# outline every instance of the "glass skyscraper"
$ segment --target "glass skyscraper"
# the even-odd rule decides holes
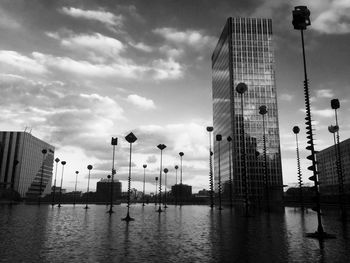
[[[232,163],[233,196],[236,201],[242,200],[244,196],[244,188],[242,174],[243,162],[241,157],[243,145],[241,135],[241,123],[244,118],[244,126],[246,153],[248,191],[250,203],[264,199],[264,168],[263,145],[263,119],[259,112],[260,105],[266,105],[268,111],[265,117],[265,124],[267,159],[267,167],[269,195],[272,202],[282,200],[283,189],[279,132],[276,88],[275,83],[274,58],[272,34],[272,19],[252,18],[228,18],[212,56],[212,85],[213,107],[214,145],[214,159],[215,191],[218,192],[218,161],[219,157],[218,148],[218,143],[215,139],[215,135],[221,134],[223,138],[220,144],[222,195],[225,200],[229,198],[229,144],[227,140],[228,136],[232,137]],[[236,92],[235,88],[241,81],[249,87],[243,96],[243,104],[244,112],[242,117],[241,110],[241,95]]]

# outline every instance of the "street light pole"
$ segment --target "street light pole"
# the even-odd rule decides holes
[[[110,208],[108,212],[110,214],[114,213],[113,212],[113,201],[114,183],[114,176],[116,173],[115,166],[114,168],[115,154],[115,147],[118,143],[118,139],[117,137],[115,138],[112,137],[111,142],[112,147],[113,146],[112,164],[112,166],[111,185],[110,186]]]
[[[59,202],[58,206],[60,209],[61,205],[62,195],[63,179],[64,171],[64,167],[66,163],[66,161],[61,161],[62,167],[61,181],[60,186],[59,198]]]
[[[91,171],[93,167],[92,165],[88,165],[87,168],[89,170],[88,177],[87,194],[86,192],[86,205],[84,209],[88,209],[89,207],[88,208],[89,196],[89,187],[90,177]]]
[[[76,177],[75,183],[74,198],[73,204],[75,207],[76,201],[77,187],[77,180],[79,172],[80,171],[75,171]]]
[[[182,189],[183,191],[182,179],[183,167],[182,162],[182,158],[184,155],[184,153],[183,152],[179,152],[180,160],[180,206],[182,206],[183,200],[183,194]]]
[[[167,207],[167,176],[168,170],[167,168],[163,168],[165,169],[163,170],[165,174],[165,189],[164,204],[164,209],[168,208]]]
[[[177,205],[177,198],[178,194],[177,183],[177,172],[179,167],[177,166],[179,165],[175,165],[176,176],[175,189],[174,187],[175,191],[175,194],[174,192],[175,196],[175,205]]]
[[[159,206],[157,211],[158,213],[162,212],[161,205],[162,200],[161,202],[162,185],[161,183],[162,175],[162,152],[166,147],[166,145],[162,144],[160,144],[157,146],[158,150],[159,148],[161,152],[160,165],[160,169],[159,186],[159,201],[158,199],[159,204],[158,204]]]
[[[242,167],[242,174],[244,193],[245,211],[245,215],[248,216],[249,210],[249,202],[248,187],[247,170],[246,151],[245,138],[244,117],[243,95],[247,90],[248,88],[246,84],[241,82],[236,87],[236,91],[240,94],[241,98],[241,118],[242,116],[240,131],[241,129],[241,139],[242,149],[241,153]]]
[[[227,139],[229,146],[229,186],[230,204],[230,208],[234,207],[233,206],[233,201],[232,196],[233,198],[232,180],[232,165],[231,167],[232,161],[232,139],[229,135],[227,138]]]
[[[299,200],[301,207],[302,212],[304,209],[303,195],[302,186],[303,186],[301,170],[300,165],[299,144],[298,146],[298,133],[300,132],[300,128],[298,126],[294,126],[293,129],[293,133],[295,134],[296,138],[296,145],[297,163],[298,178],[299,190]]]
[[[219,206],[218,210],[222,210],[221,201],[221,189],[222,191],[221,182],[221,151],[220,146],[222,138],[222,135],[218,134],[216,136],[216,140],[218,143],[218,188]]]
[[[269,189],[268,172],[267,155],[266,150],[267,152],[266,145],[266,141],[265,122],[265,116],[267,113],[267,108],[265,105],[261,105],[259,108],[259,114],[262,115],[263,121],[263,147],[264,165],[264,181],[265,189],[266,207],[268,212],[270,211],[269,194]]]
[[[142,206],[145,206],[145,173],[147,166],[147,164],[143,164],[144,171],[143,184],[143,202]]]
[[[157,206],[157,196],[158,182],[158,177],[155,177],[156,185],[154,197],[155,202],[155,206]]]
[[[125,137],[126,141],[130,144],[129,163],[129,169],[128,184],[128,188],[127,205],[127,213],[126,217],[121,220],[127,221],[133,221],[134,219],[130,217],[129,213],[130,207],[130,201],[131,183],[131,163],[132,149],[132,145],[137,139],[137,137],[131,132]]]
[[[322,224],[321,218],[320,203],[320,198],[318,176],[316,157],[316,152],[314,146],[313,132],[311,112],[310,97],[308,79],[307,74],[305,53],[304,40],[304,36],[303,31],[306,30],[307,26],[311,25],[310,16],[310,10],[305,6],[296,6],[292,12],[293,18],[292,24],[296,30],[300,30],[301,34],[302,46],[303,63],[304,71],[304,91],[306,112],[306,116],[305,120],[306,128],[307,132],[306,132],[308,141],[307,142],[308,146],[305,148],[312,153],[306,158],[312,161],[312,165],[307,168],[313,172],[313,176],[308,178],[315,183],[313,188],[315,192],[316,207],[312,209],[317,212],[317,217],[318,225],[316,233],[309,233],[305,236],[309,237],[321,239],[334,237],[334,235],[327,234],[324,230]]]
[[[214,204],[214,192],[213,175],[212,158],[213,154],[212,149],[211,136],[212,138],[211,132],[213,131],[213,127],[211,126],[209,126],[205,129],[208,131],[209,137],[209,183],[210,191],[209,189],[210,199],[210,206],[213,210]]]
[[[43,182],[44,166],[45,160],[45,156],[47,152],[46,148],[45,150],[44,148],[42,151],[43,156],[42,163],[41,175],[40,180],[39,194],[38,203],[39,207],[41,203],[42,188]]]
[[[58,158],[55,159],[56,165],[55,172],[54,183],[53,190],[52,203],[52,207],[54,207],[55,203],[55,198],[56,184],[56,180],[57,174],[58,162],[61,160]]]

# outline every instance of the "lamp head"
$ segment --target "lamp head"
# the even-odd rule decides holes
[[[294,29],[299,30],[304,30],[309,26],[311,25],[310,16],[310,10],[305,6],[296,6],[292,12],[293,19],[292,22]]]
[[[331,105],[332,109],[336,109],[340,108],[340,103],[338,99],[332,99],[331,101]]]
[[[143,168],[147,168],[147,164],[143,164]]]
[[[212,126],[208,126],[207,128],[206,126],[206,129],[208,132],[212,132],[213,131],[213,127]]]
[[[240,83],[236,86],[236,91],[240,94],[242,94],[247,91],[248,88],[246,84],[242,82]]]
[[[88,170],[92,170],[93,166],[92,165],[88,165],[87,168]]]
[[[222,139],[222,135],[221,134],[217,134],[216,137],[216,141],[221,141]]]
[[[259,108],[259,114],[264,115],[267,113],[267,107],[265,105],[261,105]]]
[[[300,128],[298,126],[294,126],[293,128],[293,132],[294,134],[298,134],[300,132]]]

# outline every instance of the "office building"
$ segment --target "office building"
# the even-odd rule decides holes
[[[37,198],[40,193],[40,184],[41,186],[41,192],[43,196],[51,193],[51,183],[53,166],[54,152],[54,147],[51,145],[31,135],[30,133],[24,132],[2,131],[0,134],[0,187],[12,189],[18,192],[22,198]],[[43,155],[42,150],[46,149],[47,153]]]
[[[184,184],[176,184],[171,187],[171,191],[174,198],[178,201],[186,201],[191,200],[192,196],[192,186]]]
[[[97,182],[96,189],[96,196],[99,202],[100,201],[108,201],[110,200],[111,186],[111,180],[107,179],[102,179],[101,177],[100,181]],[[113,200],[121,199],[121,195],[122,184],[118,180],[114,180],[113,187]]]
[[[336,162],[337,155],[335,149],[334,145],[333,145],[317,153],[318,170],[319,174],[320,191],[322,195],[338,195],[339,192],[338,187],[338,178]],[[344,190],[345,194],[350,194],[350,139],[348,139],[343,141],[339,143],[340,149],[340,153],[342,165],[342,172],[343,176]]]
[[[241,124],[244,119],[244,127],[249,198],[251,202],[260,201],[264,195],[263,119],[259,112],[260,105],[266,105],[268,112],[265,116],[265,123],[269,193],[271,201],[282,202],[283,190],[279,132],[274,64],[275,64],[273,48],[272,29],[272,19],[252,18],[228,18],[212,56],[212,85],[213,107],[214,145],[214,159],[215,191],[218,192],[218,144],[215,140],[215,135],[222,134],[220,157],[223,198],[227,199],[229,195],[229,145],[227,141],[229,135],[232,139],[232,166],[233,190],[234,198],[238,201],[243,199],[244,191],[242,172],[243,164],[241,156],[243,152],[243,141],[241,135]],[[236,92],[236,86],[241,82],[245,83],[249,89],[243,94],[243,117],[241,113],[241,95]]]

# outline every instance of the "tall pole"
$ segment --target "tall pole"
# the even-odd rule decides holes
[[[236,87],[236,91],[240,94],[241,98],[241,115],[242,119],[240,124],[241,136],[241,140],[242,148],[241,152],[242,168],[242,175],[243,187],[244,195],[245,211],[245,215],[248,216],[249,210],[249,203],[248,186],[247,173],[246,152],[245,138],[244,121],[244,113],[243,98],[243,94],[247,91],[248,87],[245,83],[239,83]]]
[[[219,134],[217,134],[216,137],[216,141],[218,141],[218,188],[219,206],[219,210],[222,210],[221,201],[221,189],[222,191],[221,182],[221,155],[220,146],[222,138],[223,137]]]
[[[178,194],[177,181],[177,172],[179,167],[177,166],[179,165],[175,165],[176,177],[175,188],[174,186],[175,194],[174,192],[175,196],[175,205],[177,205],[177,198]]]
[[[301,170],[300,165],[299,145],[298,142],[298,133],[300,132],[300,128],[298,126],[294,126],[293,129],[293,131],[296,137],[296,145],[297,163],[298,180],[299,190],[299,199],[300,205],[302,210],[304,210],[303,193],[302,186],[303,186]]]
[[[144,170],[143,185],[143,202],[142,206],[145,206],[145,173],[147,166],[147,164],[144,164],[143,166]]]
[[[230,198],[229,196],[230,204],[230,208],[234,207],[233,206],[233,197],[232,180],[232,165],[231,167],[232,161],[232,139],[229,135],[227,138],[227,139],[229,147],[229,192]]]
[[[160,204],[158,204],[159,206],[157,211],[158,213],[162,212],[161,205],[162,201],[161,199],[162,189],[162,185],[161,181],[162,177],[162,152],[166,147],[166,145],[162,144],[160,144],[157,146],[158,150],[159,148],[161,152],[160,161],[160,169],[159,186],[159,198],[158,202]]]
[[[344,204],[344,181],[342,163],[341,153],[340,146],[340,141],[339,130],[340,128],[338,122],[337,109],[340,108],[340,103],[338,99],[332,99],[331,102],[331,106],[333,110],[334,108],[335,113],[336,127],[339,127],[336,131],[336,144],[335,144],[337,160],[336,165],[337,169],[338,181],[339,203],[339,204],[341,212],[341,216],[342,220],[345,220],[347,216],[346,210]]]
[[[165,188],[164,203],[164,209],[168,208],[167,207],[167,176],[168,170],[167,168],[163,168],[165,169],[163,170],[165,174]]]
[[[262,115],[263,121],[263,147],[264,165],[264,178],[265,194],[266,204],[266,208],[268,212],[270,211],[269,194],[269,189],[268,172],[267,153],[266,144],[266,140],[265,121],[265,116],[267,113],[267,107],[264,105],[263,105],[259,107],[259,114]]]
[[[42,192],[43,178],[44,170],[45,156],[47,152],[47,150],[45,149],[42,150],[43,157],[42,162],[40,182],[39,191],[38,200],[38,204],[40,207],[41,201]]]
[[[110,194],[110,207],[108,213],[111,214],[113,213],[113,201],[114,183],[114,176],[116,173],[115,166],[114,168],[115,158],[115,147],[118,143],[118,139],[117,137],[115,138],[112,137],[111,142],[112,147],[113,145],[112,162],[112,173],[111,177]]]
[[[137,138],[131,131],[125,138],[128,143],[129,141],[130,146],[129,161],[129,170],[128,183],[128,187],[127,204],[127,213],[126,217],[121,220],[127,221],[133,221],[134,219],[130,217],[129,210],[130,212],[130,201],[131,183],[131,163],[132,149],[132,145],[137,139]]]
[[[305,120],[306,128],[307,132],[306,132],[308,141],[307,142],[308,146],[305,148],[312,153],[306,158],[312,161],[312,165],[307,168],[313,172],[313,176],[309,177],[309,180],[314,181],[314,186],[316,206],[313,210],[317,212],[317,219],[318,225],[316,233],[310,233],[305,236],[315,238],[321,239],[326,238],[333,236],[324,232],[321,219],[320,202],[320,198],[317,166],[316,157],[316,152],[314,146],[313,131],[312,122],[310,101],[310,97],[307,73],[306,67],[306,63],[304,43],[304,36],[303,31],[311,24],[310,19],[310,12],[306,6],[297,6],[293,11],[293,20],[292,24],[296,30],[300,30],[301,34],[302,46],[302,50],[304,73],[304,91],[306,112],[306,116]]]
[[[183,171],[182,158],[184,155],[184,153],[183,152],[179,152],[180,160],[180,206],[182,206],[183,202],[183,192],[182,177]]]
[[[73,199],[74,197],[73,202],[74,207],[76,203],[77,186],[77,180],[79,172],[80,171],[75,171],[76,176],[75,185],[74,195]]]
[[[58,158],[55,159],[56,164],[55,171],[54,184],[53,188],[52,203],[52,208],[55,204],[55,198],[56,184],[56,180],[57,174],[58,162],[61,160]]]
[[[89,186],[91,171],[93,167],[92,165],[88,165],[87,168],[89,172],[88,175],[88,182],[86,196],[86,205],[84,209],[88,209],[89,207],[88,208],[89,198]]]
[[[156,184],[154,198],[155,202],[155,206],[157,206],[157,196],[158,182],[158,177],[155,177]]]
[[[61,181],[60,186],[59,198],[59,202],[58,207],[61,207],[62,194],[63,180],[64,171],[64,167],[66,163],[66,161],[61,161],[62,167]]]
[[[211,132],[213,131],[213,127],[209,126],[205,129],[207,129],[209,136],[209,183],[210,191],[209,189],[210,199],[210,206],[213,210],[214,204],[214,192],[213,175],[212,158],[213,154],[212,149],[211,136],[212,138]]]

